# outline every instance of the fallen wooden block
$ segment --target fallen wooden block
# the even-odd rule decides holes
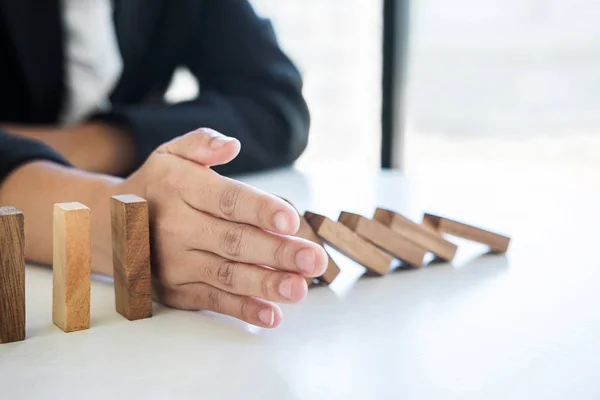
[[[342,212],[337,220],[359,235],[406,263],[413,266],[421,267],[426,253],[425,249],[410,241],[401,235],[390,229],[377,221],[369,219],[359,215],[347,212]]]
[[[507,251],[510,241],[509,237],[495,233],[476,227],[435,215],[426,213],[423,218],[423,225],[436,232],[445,233],[487,245],[489,246],[492,252],[503,253]]]
[[[300,216],[300,226],[299,230],[296,235],[296,236],[313,242],[323,246],[323,242],[322,242],[309,224],[304,217]],[[324,274],[316,279],[331,284],[338,275],[340,271],[339,267],[335,263],[328,253],[328,263],[327,268]],[[313,278],[306,278],[307,282],[309,286],[313,283]]]
[[[116,310],[127,319],[132,320],[147,318],[152,316],[152,294],[149,232],[148,205],[146,200],[134,195],[120,195],[111,197],[111,218],[115,298]]]
[[[89,208],[79,203],[63,203],[54,205],[53,250],[53,322],[65,332],[71,332],[88,329],[90,325],[91,245],[90,220],[90,212]]]
[[[439,258],[450,262],[454,257],[457,250],[457,246],[451,242],[446,240],[438,234],[414,222],[395,212],[380,208],[377,208],[373,217],[374,220],[378,221],[424,249],[432,253]]]
[[[384,275],[389,271],[392,260],[392,257],[364,239],[344,225],[318,214],[307,212],[303,215],[319,237],[352,259],[378,275]]]
[[[25,287],[24,229],[24,215],[14,207],[0,207],[0,344],[24,340],[26,335]]]

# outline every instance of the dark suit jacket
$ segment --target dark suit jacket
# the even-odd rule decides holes
[[[125,126],[132,136],[137,150],[137,165],[141,164],[155,147],[169,139],[200,127],[209,127],[239,139],[242,144],[241,154],[231,163],[216,170],[225,174],[245,172],[291,164],[301,153],[307,144],[309,114],[301,92],[302,84],[299,73],[279,47],[269,22],[256,16],[247,0],[116,0],[114,22],[124,65],[122,76],[110,97],[113,107],[110,112],[93,116],[98,119]],[[0,123],[55,124],[65,97],[64,85],[63,28],[61,22],[59,0],[0,0]],[[12,137],[0,131],[0,181],[12,169],[28,160],[45,159],[64,162],[59,156],[41,144]],[[175,69],[184,65],[198,78],[201,93],[196,100],[174,105],[161,104],[162,98]]]

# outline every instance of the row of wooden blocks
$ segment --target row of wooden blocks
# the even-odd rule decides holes
[[[372,273],[381,276],[389,272],[394,257],[413,267],[423,267],[427,253],[432,253],[435,258],[445,261],[453,261],[458,247],[443,237],[444,233],[487,245],[491,252],[502,253],[507,251],[510,241],[509,237],[450,219],[431,214],[425,214],[421,223],[416,223],[393,211],[378,208],[371,219],[345,211],[340,214],[337,222],[316,213],[306,212],[301,220],[301,226],[297,236],[317,243],[321,245],[325,242],[366,268]],[[329,261],[326,273],[317,279],[330,285],[341,271],[329,255]],[[310,286],[313,282],[313,278],[306,280]]]
[[[91,245],[90,209],[79,203],[54,204],[53,219],[53,322],[65,332],[71,332],[86,329],[90,327]],[[148,206],[145,200],[134,195],[120,195],[111,198],[111,220],[115,297],[116,310],[130,320],[152,317],[152,301]],[[25,340],[25,267],[24,244],[24,214],[13,207],[1,207],[0,212],[0,343]]]
[[[305,212],[297,236],[323,245],[324,241],[377,275],[384,275],[389,271],[394,257],[413,267],[422,267],[427,252],[442,260],[452,261],[458,246],[443,238],[444,232],[488,245],[493,252],[506,252],[510,241],[508,237],[435,215],[425,214],[422,223],[418,224],[392,211],[378,208],[371,219],[343,211],[336,222],[322,215]],[[53,322],[66,333],[90,328],[91,229],[89,208],[79,203],[62,203],[54,205],[53,241]],[[152,299],[148,207],[146,200],[134,195],[120,195],[111,198],[111,216],[114,280],[116,310],[130,320],[152,317]],[[13,207],[2,207],[0,211],[0,343],[6,343],[25,339],[25,286],[24,215]],[[340,269],[330,257],[326,273],[317,279],[330,284],[338,276]],[[307,283],[312,284],[313,280],[308,278]]]

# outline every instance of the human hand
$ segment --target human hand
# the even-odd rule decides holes
[[[291,236],[299,229],[299,217],[295,209],[283,200],[237,181],[221,176],[209,167],[230,162],[240,151],[240,142],[207,129],[201,129],[170,141],[159,147],[140,169],[118,187],[118,193],[135,193],[145,198],[149,204],[153,274],[153,285],[156,298],[168,306],[190,310],[210,310],[235,317],[255,325],[271,328],[278,326],[282,316],[281,310],[272,302],[295,303],[304,298],[308,289],[304,277],[316,277],[324,272],[328,259],[323,248],[312,242]]]

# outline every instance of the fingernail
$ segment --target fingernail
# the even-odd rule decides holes
[[[313,274],[315,269],[315,262],[316,256],[314,250],[310,249],[302,249],[296,253],[295,257],[295,261],[298,268],[304,273],[309,276]]]
[[[210,148],[214,150],[218,149],[229,143],[237,140],[237,139],[230,137],[220,135],[218,136],[214,136],[211,141],[210,144]]]
[[[269,327],[273,325],[275,316],[274,317],[274,312],[272,309],[268,308],[263,308],[263,309],[259,311],[258,315],[259,319],[264,325],[269,326]]]
[[[279,285],[278,289],[281,296],[287,299],[291,299],[292,283],[292,279],[290,278],[285,278]]]
[[[285,212],[281,211],[279,211],[275,214],[274,219],[274,224],[276,228],[279,232],[287,232],[289,229],[289,220]]]

